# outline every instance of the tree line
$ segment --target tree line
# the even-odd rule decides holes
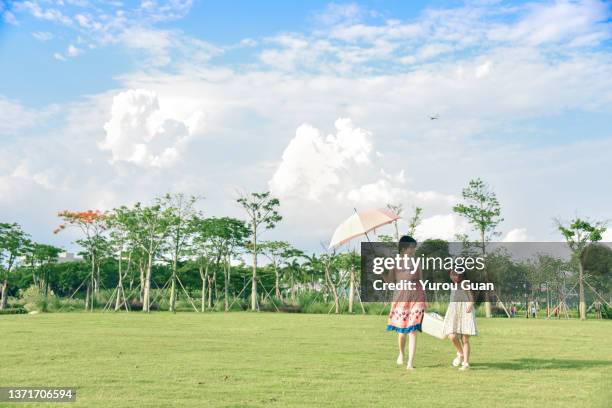
[[[63,250],[51,245],[33,242],[28,234],[16,223],[0,223],[0,309],[6,308],[9,294],[15,295],[27,285],[37,286],[45,297],[49,294],[50,287],[63,296],[83,296],[86,310],[98,308],[101,288],[112,288],[112,309],[117,310],[131,306],[147,312],[152,308],[152,289],[163,287],[169,311],[175,311],[179,295],[187,299],[195,310],[203,311],[222,302],[224,310],[229,310],[235,297],[250,298],[249,309],[256,310],[264,298],[280,302],[295,303],[299,290],[322,294],[324,299],[332,303],[332,310],[339,314],[344,297],[348,303],[348,310],[352,312],[358,285],[356,274],[360,264],[360,256],[354,253],[327,252],[320,254],[308,254],[285,241],[261,241],[263,231],[273,229],[282,219],[279,200],[266,192],[255,192],[239,197],[235,203],[244,211],[244,219],[225,217],[206,217],[198,208],[199,197],[177,194],[158,197],[149,204],[138,203],[104,212],[96,210],[80,211],[65,210],[58,214],[61,222],[55,232],[59,234],[68,229],[77,229],[80,237],[76,242],[82,250],[83,262],[58,264],[58,256]],[[462,192],[462,200],[453,210],[468,221],[478,237],[471,241],[465,235],[456,238],[472,245],[484,256],[500,262],[499,254],[487,254],[487,244],[499,235],[497,227],[502,220],[501,206],[495,194],[482,179],[474,179]],[[601,241],[606,223],[576,218],[566,225],[557,219],[557,226],[577,260],[594,243]],[[587,283],[583,263],[577,262],[575,275],[579,293],[579,310],[581,318],[586,317],[585,287]],[[421,221],[422,209],[417,207],[408,222],[407,234],[414,235]],[[397,240],[400,235],[398,224],[394,223],[394,236],[378,236],[383,241]],[[427,240],[423,248],[442,248],[441,240]],[[518,268],[524,271],[516,282],[528,282],[529,268]],[[389,204],[388,208],[399,215],[404,210],[401,204]],[[485,315],[491,316],[491,300],[486,298],[484,302]],[[263,255],[268,261],[262,267],[257,261]],[[245,264],[245,257],[251,257],[251,266]],[[569,268],[557,268],[572,276]],[[200,298],[195,302],[191,295],[197,292]],[[506,271],[514,270],[506,261]],[[483,273],[496,273],[488,268]]]

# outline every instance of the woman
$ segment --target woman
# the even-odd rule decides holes
[[[421,331],[421,324],[426,308],[426,304],[425,293],[418,281],[422,278],[422,271],[420,267],[415,268],[412,262],[408,262],[407,268],[395,268],[389,275],[389,280],[393,282],[407,281],[414,282],[414,289],[410,290],[396,290],[394,293],[393,301],[389,315],[387,329],[389,331],[398,331],[398,337],[399,354],[397,360],[397,365],[402,365],[404,360],[404,353],[406,342],[406,338],[408,335],[409,341],[407,369],[414,370],[414,360],[416,348],[416,336],[418,331]],[[411,260],[416,250],[417,243],[415,239],[409,236],[403,236],[399,241],[399,253],[401,257],[407,257]]]

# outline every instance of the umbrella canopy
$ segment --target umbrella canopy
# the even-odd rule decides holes
[[[391,211],[384,209],[372,209],[360,212],[357,212],[343,222],[335,230],[330,243],[329,248],[333,248],[341,245],[358,236],[364,235],[378,227],[391,223],[401,217]]]

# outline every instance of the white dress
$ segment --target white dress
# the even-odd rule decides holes
[[[451,291],[451,299],[446,312],[444,320],[443,333],[447,336],[450,334],[463,334],[473,336],[477,335],[477,328],[475,318],[475,305],[472,306],[472,311],[468,313],[467,308],[470,302],[467,293],[461,289]]]

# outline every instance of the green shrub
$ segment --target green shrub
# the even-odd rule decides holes
[[[37,285],[32,285],[24,290],[20,290],[20,297],[24,303],[24,307],[28,312],[35,311],[41,312],[45,312],[49,311],[51,307],[56,305],[57,300],[54,301],[55,296],[52,290],[49,290],[47,296],[44,295],[42,291]]]
[[[61,299],[55,298],[54,301],[56,300],[57,304],[53,305],[53,311],[69,312],[74,311],[80,311],[85,309],[85,301],[82,299],[68,299],[70,298]]]
[[[302,308],[303,313],[320,314],[326,314],[330,313],[330,308],[332,314],[335,310],[333,308],[333,303],[324,303],[318,302],[316,303],[311,303]]]
[[[175,306],[176,311],[185,312],[193,312],[194,310],[193,306],[189,300],[188,299],[184,299],[180,298],[182,299],[177,300]],[[194,303],[197,309],[198,305],[199,307],[199,303],[196,303],[196,300],[193,300]]]
[[[604,304],[601,306],[601,310],[602,318],[605,319],[612,319],[612,308],[608,307],[608,306]]]
[[[284,304],[279,306],[279,312],[290,313],[301,313],[303,312],[302,308],[298,305],[297,305]]]
[[[273,296],[266,298],[265,301],[261,302],[259,306],[261,311],[269,311],[273,312],[280,311],[285,305],[283,301]]]
[[[243,311],[248,309],[250,305],[250,301],[240,298],[230,298],[229,301],[230,307],[230,311]],[[214,305],[213,310],[221,312],[225,310],[225,304],[223,298],[219,298]]]
[[[390,304],[378,303],[364,303],[364,307],[366,311],[366,314],[373,315],[388,315],[390,310]],[[357,310],[361,311],[360,308]]]
[[[110,299],[113,298],[112,302],[114,305],[114,299],[116,298],[116,294],[114,289],[102,289],[98,291],[97,300],[97,306],[102,308],[107,305]]]
[[[25,308],[21,307],[12,307],[6,309],[0,310],[0,315],[23,314],[27,314],[28,312]]]
[[[311,304],[316,303],[320,303],[322,300],[322,295],[319,293],[310,291],[308,292],[303,292],[298,294],[297,299],[297,303],[300,307],[303,310]]]

